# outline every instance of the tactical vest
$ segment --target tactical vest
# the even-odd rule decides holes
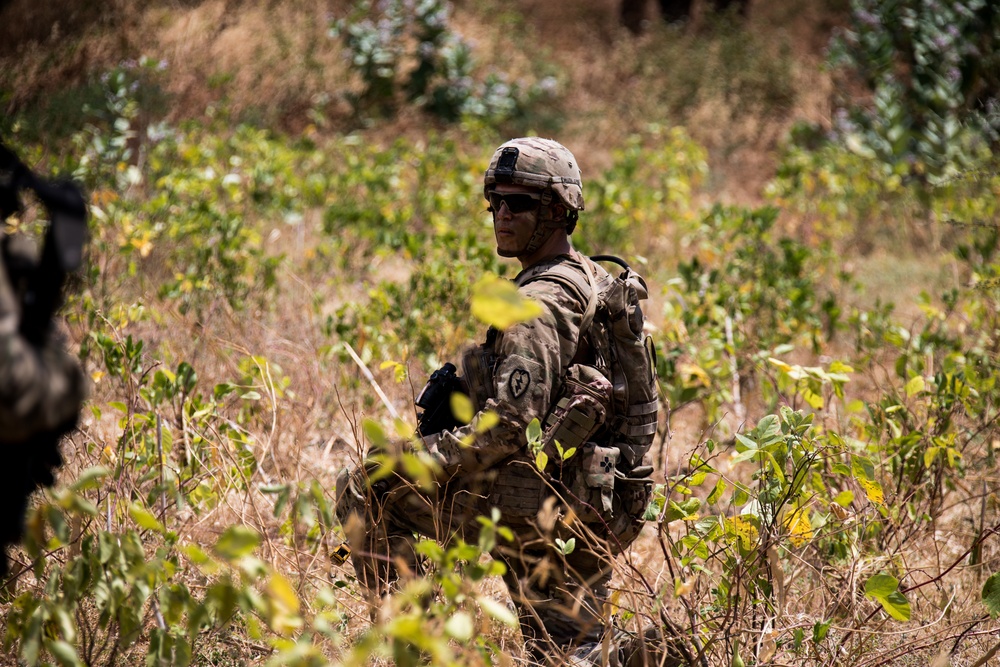
[[[655,369],[655,350],[651,338],[643,334],[644,317],[639,302],[649,297],[645,281],[621,259],[610,256],[595,256],[589,260],[580,255],[587,275],[563,263],[530,268],[519,276],[516,282],[519,287],[541,280],[555,281],[567,288],[583,304],[587,304],[580,330],[580,342],[574,363],[582,361],[598,370],[611,383],[612,395],[599,437],[621,450],[615,466],[628,477],[635,469],[648,467],[648,454],[657,430],[658,390]],[[584,432],[588,425],[585,416],[578,416],[576,422],[571,419],[563,427],[563,439],[572,442],[573,431]],[[607,261],[620,265],[623,270],[616,278],[592,262]],[[552,419],[570,398],[565,395],[554,405],[547,421]],[[588,347],[591,353],[586,360],[581,359],[581,351]]]

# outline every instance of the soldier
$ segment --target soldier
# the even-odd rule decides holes
[[[541,316],[501,331],[490,329],[485,343],[464,354],[462,376],[477,413],[471,424],[422,436],[422,444],[442,469],[434,492],[418,492],[413,486],[385,480],[370,484],[365,473],[374,465],[344,469],[337,478],[337,513],[346,531],[358,579],[375,595],[385,594],[402,565],[416,572],[418,561],[413,551],[414,533],[446,541],[456,535],[474,543],[479,525],[475,518],[497,508],[516,537],[513,544],[500,543],[493,554],[506,565],[505,583],[518,610],[522,632],[532,659],[548,664],[616,664],[634,654],[634,649],[603,641],[609,628],[605,609],[614,558],[637,537],[651,486],[647,452],[656,431],[656,382],[651,357],[642,341],[642,317],[637,300],[646,296],[640,279],[628,271],[631,282],[614,279],[599,265],[574,250],[570,238],[584,205],[580,171],[572,153],[554,140],[521,137],[499,146],[485,175],[484,194],[492,212],[498,255],[517,259],[523,269],[515,280],[521,294],[542,304]],[[543,440],[551,463],[541,472],[527,446],[526,427],[535,418],[545,426]],[[611,293],[619,295],[619,325],[628,331],[617,343],[605,300]],[[485,412],[497,414],[500,423],[467,443]],[[576,454],[562,462],[554,445],[556,440],[565,451],[576,447]],[[574,550],[556,548],[556,539],[566,540],[576,537]]]
[[[54,333],[50,319],[60,300],[65,271],[78,267],[86,228],[85,204],[81,192],[69,183],[51,183],[34,176],[11,152],[0,143],[0,224],[20,209],[19,190],[30,187],[45,204],[51,220],[46,237],[47,262],[40,262],[22,238],[0,232],[0,407],[0,444],[5,462],[0,472],[0,578],[8,574],[6,547],[20,540],[27,500],[38,485],[52,485],[54,469],[62,463],[57,444],[63,436],[75,427],[86,389],[80,365],[63,349],[61,338]],[[39,290],[38,275],[48,289]],[[61,228],[58,234],[52,229],[57,223]],[[30,303],[31,311],[24,311],[25,303]],[[61,245],[54,240],[58,235]]]

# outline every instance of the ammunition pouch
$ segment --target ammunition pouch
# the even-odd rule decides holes
[[[561,392],[543,425],[543,449],[550,461],[559,462],[561,458],[555,443],[558,442],[564,452],[574,448],[579,449],[596,435],[606,421],[613,389],[611,383],[594,367],[581,364],[575,364],[569,367]]]
[[[615,490],[621,501],[623,514],[635,520],[640,520],[643,516],[649,503],[652,492],[653,482],[651,476],[654,470],[651,465],[643,465],[632,470],[628,475],[618,472],[615,483]]]
[[[578,453],[579,463],[571,468],[566,481],[570,492],[580,503],[574,503],[573,509],[584,523],[610,522],[614,517],[614,501],[616,482],[616,468],[620,455],[620,448],[613,446],[600,445],[588,441]]]

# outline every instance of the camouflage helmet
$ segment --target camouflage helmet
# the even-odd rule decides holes
[[[489,198],[489,193],[497,183],[512,183],[540,189],[551,189],[571,212],[584,210],[581,173],[574,156],[567,148],[554,140],[535,137],[511,139],[499,147],[494,154],[484,179],[484,197]]]

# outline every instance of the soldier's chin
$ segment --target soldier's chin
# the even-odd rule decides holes
[[[497,254],[502,257],[509,258],[515,258],[520,256],[525,251],[522,249],[517,249],[503,248],[498,245],[497,250]]]

